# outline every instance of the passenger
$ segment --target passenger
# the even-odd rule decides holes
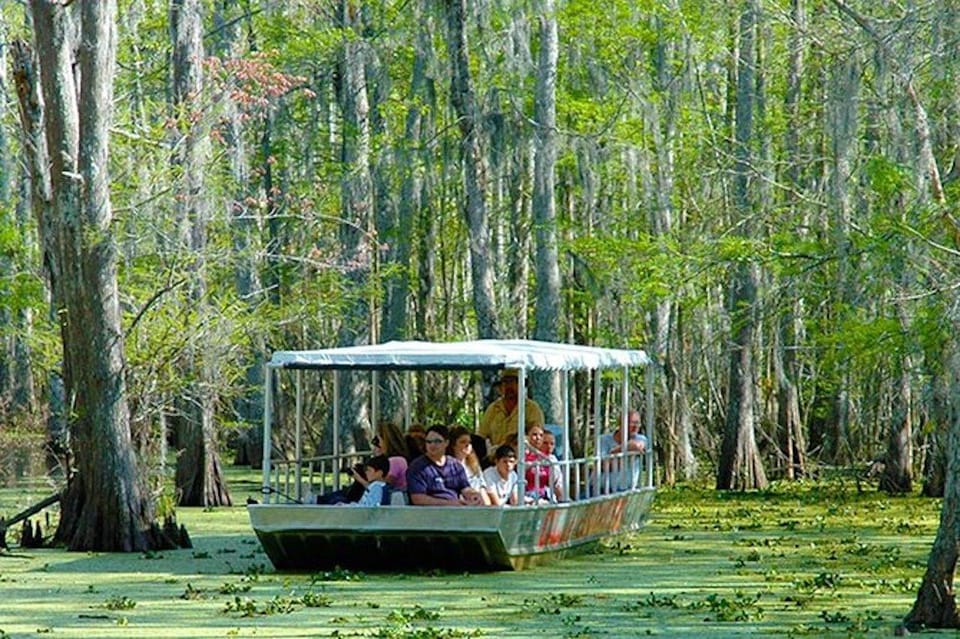
[[[426,453],[412,461],[407,472],[407,487],[411,503],[417,505],[455,506],[470,505],[482,505],[482,499],[477,491],[471,488],[462,464],[457,460],[447,456],[448,430],[444,425],[433,425],[427,430],[425,439]]]
[[[356,504],[362,499],[370,483],[367,477],[369,459],[365,462],[356,464],[351,467],[341,469],[342,472],[351,476],[353,480],[350,485],[329,493],[317,496],[314,503],[326,505]],[[378,457],[388,458],[380,453],[378,446],[374,443],[374,454],[370,459]],[[389,473],[389,460],[387,460],[388,468],[383,481],[386,481]]]
[[[599,451],[601,458],[625,452],[642,454],[646,451],[647,443],[647,438],[639,432],[641,421],[640,413],[634,409],[627,412],[627,443],[625,448],[622,444],[622,429],[619,424],[616,429],[601,436],[599,444]],[[602,486],[602,492],[626,490],[638,485],[640,479],[641,461],[635,456],[630,460],[620,459],[604,460],[603,469],[606,473]],[[629,472],[621,472],[625,462],[629,463]]]
[[[556,435],[550,430],[544,430],[543,443],[542,441],[541,452],[542,452],[549,457],[553,457],[555,461],[559,459],[556,453]]]
[[[515,469],[517,462],[516,451],[508,445],[502,445],[495,450],[495,464],[484,471],[484,476],[492,505],[498,506],[503,505],[514,505],[518,504],[517,493],[517,484],[518,478]]]
[[[506,442],[507,437],[512,433],[518,432],[518,406],[520,395],[518,384],[518,369],[507,368],[502,370],[500,377],[500,397],[489,405],[481,418],[477,433],[486,439],[488,451],[492,451],[498,446]],[[536,425],[543,429],[545,422],[543,411],[537,403],[524,395],[525,401],[525,428]]]
[[[541,452],[544,429],[536,424],[528,427],[526,432],[527,436],[524,459],[525,465],[525,495],[536,503],[546,503],[564,500],[562,485],[558,480],[559,472],[553,470],[556,460],[552,461]]]
[[[561,469],[558,456],[556,454],[556,436],[551,430],[545,429],[543,435],[543,439],[540,450],[551,463],[551,486],[562,487],[563,483],[563,479],[561,475]]]
[[[472,436],[469,430],[461,426],[456,426],[450,429],[450,442],[446,453],[455,458],[463,465],[469,483],[480,495],[484,505],[491,505],[491,500],[479,459],[473,450]]]
[[[384,455],[388,457],[390,468],[386,476],[385,480],[392,490],[406,491],[406,472],[408,465],[406,457],[406,444],[398,427],[391,422],[384,421],[378,424],[375,435],[371,441],[373,455]],[[349,475],[353,481],[346,487],[339,490],[316,497],[316,503],[321,504],[356,503],[361,499],[368,483],[365,474],[364,464],[357,464],[352,467],[344,468],[343,472]]]
[[[376,506],[380,506],[389,502],[390,489],[385,479],[389,471],[390,465],[388,458],[384,455],[375,455],[366,461],[364,467],[365,473],[366,487],[362,496],[358,502],[352,504],[342,503],[337,505]]]
[[[424,442],[425,434],[425,430],[423,426],[419,424],[411,424],[405,436],[409,454],[408,461],[412,461],[417,457],[425,453],[425,447]]]
[[[409,452],[405,438],[399,427],[392,422],[383,421],[378,425],[377,432],[372,441],[374,454],[386,455],[390,463],[390,468],[386,480],[393,490],[406,491],[406,473],[408,466]]]
[[[471,439],[472,447],[483,469],[493,464],[492,458],[493,451],[488,451],[487,447],[487,443],[485,438],[476,433],[471,433]]]

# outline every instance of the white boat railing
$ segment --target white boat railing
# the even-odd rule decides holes
[[[551,466],[551,479],[559,476],[563,493],[558,499],[553,493],[553,485],[547,497],[552,501],[577,501],[591,497],[644,487],[647,453],[628,451],[602,457],[598,455],[569,459],[530,461],[526,465],[536,468]],[[303,458],[299,461],[282,458],[271,459],[271,485],[268,491],[288,502],[309,504],[313,498],[339,490],[352,482],[351,476],[342,471],[362,462],[373,452],[368,450],[335,455],[331,454]],[[540,493],[540,475],[534,471],[534,483],[525,487],[527,493]]]
[[[577,501],[591,497],[644,487],[646,476],[646,453],[629,451],[609,455],[604,457],[596,456],[576,458],[571,460],[563,459],[554,461],[545,459],[529,462],[525,465],[536,468],[552,466],[552,472],[562,478],[570,477],[562,483],[563,495],[561,501]],[[538,494],[542,487],[539,482],[540,474],[533,472],[534,484],[525,486],[527,490]]]
[[[371,455],[373,451],[361,451],[336,455],[330,454],[303,458],[299,461],[283,458],[271,459],[271,482],[269,488],[265,490],[282,498],[289,502],[303,503],[307,497],[327,494],[338,490],[352,482],[352,478],[341,471],[363,462],[365,458]]]

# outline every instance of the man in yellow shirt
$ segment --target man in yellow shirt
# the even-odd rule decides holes
[[[487,451],[493,451],[500,445],[504,444],[509,435],[517,433],[518,406],[520,394],[518,386],[518,369],[502,369],[500,380],[500,391],[501,397],[490,404],[481,418],[478,430],[478,434],[487,440]],[[544,414],[541,408],[534,400],[526,398],[525,411],[525,431],[519,435],[524,436],[526,428],[537,425],[543,428],[545,421]]]

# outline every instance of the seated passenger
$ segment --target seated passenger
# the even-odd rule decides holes
[[[600,447],[599,452],[601,458],[623,452],[643,454],[646,450],[647,438],[639,432],[641,422],[640,413],[634,409],[627,413],[627,442],[625,447],[622,442],[623,436],[622,429],[618,426],[613,432],[602,435],[599,443]],[[642,462],[634,455],[630,460],[620,459],[605,460],[603,466],[605,474],[602,478],[601,492],[626,490],[639,485]]]
[[[563,479],[559,462],[559,458],[556,454],[556,436],[550,429],[545,429],[543,440],[540,450],[551,463],[551,476],[550,481],[552,486],[558,494],[562,494]]]
[[[464,426],[456,426],[450,429],[449,438],[448,455],[458,460],[463,466],[470,486],[478,492],[484,505],[492,505],[488,492],[482,468],[478,457],[473,450],[472,434]]]
[[[366,488],[360,500],[354,504],[338,504],[341,505],[372,506],[378,506],[388,504],[389,500],[390,489],[385,480],[390,467],[388,458],[384,455],[377,455],[372,457],[365,462],[365,478],[367,482]]]
[[[378,423],[377,432],[372,441],[374,455],[381,454],[388,456],[390,464],[390,470],[386,478],[387,482],[393,490],[406,491],[406,471],[408,467],[409,452],[406,440],[399,427],[392,422],[386,421]]]
[[[366,496],[371,483],[369,476],[372,462],[377,459],[375,468],[380,468],[380,457],[386,463],[387,469],[379,480],[389,487],[389,477],[390,461],[385,455],[376,454],[365,461],[350,468],[343,469],[342,472],[350,474],[355,480],[348,486],[326,494],[317,496],[314,503],[322,505],[357,505]],[[382,494],[383,490],[378,490],[378,494]],[[374,446],[375,452],[378,447]]]
[[[344,503],[356,503],[361,499],[368,483],[365,476],[364,463],[358,463],[351,467],[345,467],[339,470],[343,473],[350,476],[353,480],[350,484],[335,491],[316,496],[314,504],[329,505]]]
[[[556,442],[556,435],[550,430],[548,429],[544,431],[543,443],[542,441],[541,452],[542,452],[549,457],[553,457],[554,460],[558,460],[560,456],[556,454],[557,443]]]
[[[563,487],[559,481],[559,472],[555,470],[556,460],[552,460],[541,452],[544,430],[541,426],[534,424],[527,428],[526,433],[527,437],[524,456],[525,468],[525,496],[536,502],[549,502],[560,501],[564,499]]]
[[[426,453],[410,463],[407,473],[407,488],[412,505],[458,506],[467,505],[482,505],[482,499],[475,489],[470,487],[463,465],[457,460],[446,455],[448,440],[448,429],[442,425],[433,425],[427,430],[425,439]]]
[[[425,434],[425,430],[423,426],[419,424],[411,424],[407,432],[404,437],[406,441],[409,455],[407,461],[412,461],[417,457],[425,453],[425,446],[424,442]]]
[[[496,506],[505,505],[514,505],[518,504],[517,493],[517,484],[518,478],[515,469],[517,462],[515,449],[507,445],[502,445],[496,449],[494,456],[495,464],[484,471],[484,477],[491,504]]]
[[[391,490],[406,491],[407,450],[406,443],[398,427],[391,422],[381,422],[377,427],[376,432],[371,442],[373,455],[384,455],[388,458],[390,467],[385,479]],[[363,463],[352,467],[343,469],[344,473],[349,474],[353,481],[350,485],[333,492],[316,497],[316,504],[356,503],[361,499],[368,484]]]

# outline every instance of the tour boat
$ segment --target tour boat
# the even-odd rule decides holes
[[[653,456],[653,401],[654,367],[645,351],[595,347],[527,340],[477,340],[453,342],[407,341],[331,349],[275,352],[265,368],[262,500],[248,506],[252,527],[277,570],[310,571],[340,569],[373,571],[446,569],[478,571],[520,569],[591,545],[606,537],[640,529],[649,511],[655,494]],[[471,506],[453,507],[409,505],[403,494],[394,494],[393,504],[376,507],[317,505],[308,496],[340,487],[340,468],[363,457],[362,451],[341,451],[338,429],[332,429],[332,454],[318,457],[303,456],[305,375],[331,375],[330,383],[336,388],[343,372],[362,373],[370,396],[367,407],[371,423],[377,423],[379,376],[398,372],[403,390],[404,424],[409,425],[413,375],[418,371],[444,371],[463,374],[506,369],[516,369],[521,390],[532,371],[554,371],[560,376],[564,422],[552,427],[566,450],[558,466],[568,491],[563,501],[513,506]],[[592,379],[592,406],[589,455],[573,458],[571,452],[570,396],[575,373],[584,373]],[[598,452],[601,433],[617,428],[625,435],[627,411],[642,406],[647,444],[645,453],[619,453],[602,460]],[[274,457],[277,428],[294,429],[292,451]],[[621,464],[630,485],[613,490],[605,471],[610,463]],[[524,494],[524,437],[521,431],[517,453],[520,494]],[[341,410],[338,392],[332,392],[331,423],[339,423]],[[292,397],[293,409],[275,405],[284,394]],[[525,402],[517,404],[518,424],[525,424]],[[603,424],[607,415],[616,415],[616,424]]]

